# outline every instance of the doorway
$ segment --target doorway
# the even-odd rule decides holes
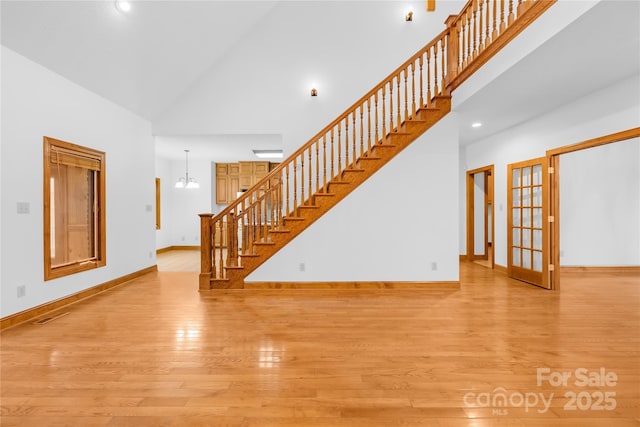
[[[467,246],[466,257],[468,261],[472,261],[491,269],[495,268],[494,245],[494,187],[493,183],[494,173],[494,165],[487,166],[467,171]]]
[[[548,200],[549,202],[549,217],[554,220],[550,223],[549,234],[549,261],[553,267],[549,273],[549,282],[551,289],[557,290],[560,289],[560,270],[561,262],[560,258],[561,254],[560,237],[560,157],[564,154],[573,153],[579,151],[598,147],[609,144],[640,138],[640,128],[631,129],[607,135],[579,143],[553,149],[546,152],[547,160],[551,172]],[[632,267],[628,267],[630,271],[638,271]],[[606,271],[613,271],[615,270],[609,269]]]

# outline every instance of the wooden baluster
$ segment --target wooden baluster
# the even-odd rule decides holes
[[[270,230],[275,230],[277,225],[276,206],[276,194],[275,189],[272,185],[270,179],[267,186],[269,190],[268,191],[268,205],[270,213],[269,223],[270,227],[269,226]]]
[[[431,46],[429,46],[426,53],[427,53],[426,57],[427,63],[426,62],[427,74],[427,108],[431,107],[432,96],[431,91],[431,63],[430,59],[431,53]]]
[[[300,179],[301,185],[301,192],[300,205],[304,205],[305,203],[305,193],[304,164],[305,160],[304,155],[304,149],[300,156],[301,158],[301,181]]]
[[[334,149],[334,128],[332,128],[331,131],[331,139],[330,143],[331,143],[330,149],[331,155],[331,179],[335,178],[334,165],[334,160],[335,156]]]
[[[393,116],[394,118],[393,97],[393,78],[392,78],[389,83],[389,133],[393,132],[394,128],[394,121]]]
[[[363,113],[363,109],[362,105],[358,108],[360,108],[360,156],[362,156],[364,151],[364,126]],[[367,106],[369,101],[367,99]]]
[[[421,109],[425,107],[424,97],[423,78],[423,55],[420,55],[419,60],[419,103],[420,107],[419,108]],[[427,49],[427,55],[428,53],[428,47]]]
[[[309,201],[311,201],[311,197],[313,193],[312,189],[313,179],[313,173],[312,152],[312,147],[309,147],[308,153],[308,191]]]
[[[473,37],[472,54],[474,59],[477,56],[478,52],[478,46],[477,33],[478,29],[477,20],[477,1],[473,1],[472,6],[472,31]]]
[[[408,99],[409,101],[408,92],[408,68],[405,68],[404,71],[404,120],[407,120],[409,116],[408,107]]]
[[[298,192],[297,185],[297,155],[293,160],[293,181],[294,179],[293,186],[293,212],[296,217],[297,215],[297,190]]]
[[[371,153],[371,149],[372,145],[371,136],[371,100],[370,96],[367,100],[367,113],[368,121],[367,130],[368,136],[367,153]]]
[[[282,227],[284,228],[284,217],[283,213],[286,213],[286,211],[283,212],[283,208],[282,203],[283,201],[282,192],[284,184],[282,178],[282,171],[280,171],[280,175],[278,178],[278,224]]]
[[[504,31],[506,27],[505,19],[504,14],[505,16],[505,5],[504,1],[506,0],[500,0],[501,7],[500,18],[500,33],[501,35]]]
[[[396,120],[397,131],[400,131],[400,127],[402,122],[403,122],[401,114],[402,107],[401,98],[401,92],[400,88],[401,84],[401,78],[402,72],[399,72],[397,76],[396,75],[397,85],[397,122]]]
[[[319,147],[320,145],[319,140],[315,142],[316,150],[316,194],[319,190],[320,188],[320,175],[319,157],[320,159],[319,152]]]
[[[465,17],[467,24],[467,55],[466,62],[468,66],[471,61],[472,61],[473,57],[473,49],[471,48],[472,44],[473,43],[471,39],[472,35],[471,30],[471,9],[467,9],[466,14],[465,12]]]
[[[376,91],[374,95],[374,102],[375,126],[374,143],[378,143],[381,142],[378,135],[379,135],[379,131],[378,112],[378,92]]]
[[[248,208],[248,227],[247,231],[248,237],[247,235],[248,244],[247,253],[254,254],[255,230],[255,222],[254,207],[250,204]]]
[[[441,53],[441,88],[443,96],[445,94],[446,84],[446,59],[446,51],[445,38],[440,39]]]
[[[415,117],[417,110],[416,111],[415,90],[415,61],[411,63],[411,74],[412,78],[411,87],[411,96],[412,100],[411,105],[411,118]]]
[[[525,6],[525,5],[522,0],[518,0],[518,5],[516,11],[517,9],[517,16],[520,17],[524,10]]]
[[[326,138],[326,133],[323,137],[323,188],[326,193],[327,187],[327,160],[326,162],[327,157],[326,144],[327,143]]]
[[[264,192],[262,196],[261,207],[262,205],[263,213],[263,220],[262,224],[263,230],[263,241],[266,242],[269,240],[268,219],[268,193]]]
[[[337,159],[338,163],[337,168],[337,173],[339,176],[342,172],[342,163],[341,158],[342,154],[341,147],[341,121],[337,124],[338,128],[338,132],[337,149]]]
[[[386,82],[382,87],[382,113],[381,117],[382,121],[382,138],[381,142],[386,142],[386,129],[385,122],[386,124],[385,107],[386,102],[385,98]]]
[[[223,249],[224,236],[226,232],[225,221],[221,220],[219,222],[219,229],[220,239],[221,251],[219,271],[220,271],[220,278],[226,278],[226,271],[224,268],[226,262]],[[228,244],[227,246],[227,253],[228,251]]]
[[[355,168],[356,164],[357,154],[356,150],[357,144],[357,138],[356,117],[356,112],[355,109],[352,115],[352,130],[353,134],[352,143],[352,167]]]
[[[479,18],[478,41],[478,53],[482,52],[484,48],[484,42],[483,35],[484,37],[483,15],[483,0],[478,0],[478,14]]]
[[[490,6],[489,2],[492,0],[483,0],[483,2],[485,10],[485,25],[486,29],[485,34],[485,40],[483,48],[484,48],[488,47],[491,42],[490,33],[491,35]]]
[[[498,33],[497,20],[497,8],[498,0],[491,0],[493,5],[492,22],[493,20],[492,27],[492,33],[491,40],[494,41],[497,37]]]
[[[437,42],[434,46],[434,55],[433,59],[434,69],[434,96],[436,96],[440,95],[440,91],[438,85],[438,51]]]
[[[349,167],[349,114],[345,119],[345,169]]]
[[[514,18],[513,7],[513,0],[509,0],[509,8],[508,23],[509,27],[513,22]]]
[[[290,192],[289,181],[290,183],[289,176],[289,165],[288,162],[285,166],[286,184],[286,192],[285,196],[286,200],[286,213],[287,217],[291,212],[290,207]]]

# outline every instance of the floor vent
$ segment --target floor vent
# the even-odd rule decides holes
[[[65,312],[63,313],[39,319],[33,322],[33,324],[41,325],[46,324],[61,317],[68,315],[71,312]]]

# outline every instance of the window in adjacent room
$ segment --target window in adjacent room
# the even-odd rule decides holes
[[[100,151],[44,136],[44,269],[45,281],[56,278],[106,265],[105,186],[105,153]]]

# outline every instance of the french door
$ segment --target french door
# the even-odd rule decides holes
[[[510,277],[549,289],[548,232],[548,219],[547,208],[544,201],[547,200],[548,174],[547,161],[544,157],[508,165],[508,273]]]

